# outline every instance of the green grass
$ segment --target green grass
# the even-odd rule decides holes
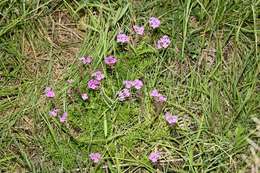
[[[259,116],[260,105],[259,84],[259,21],[258,17],[260,1],[254,0],[234,0],[230,1],[218,0],[163,0],[157,0],[81,1],[69,0],[58,1],[50,0],[28,1],[2,0],[0,4],[0,126],[0,172],[157,172],[245,172],[250,170],[247,159],[251,158],[247,139],[250,138],[259,144],[259,140],[254,134],[255,125],[251,118]],[[167,103],[162,109],[179,115],[180,120],[177,128],[171,129],[167,126],[162,113],[156,114],[149,92],[156,87],[168,97]],[[78,89],[82,92],[87,91],[86,84],[91,72],[96,69],[104,70],[106,77],[99,92],[89,92],[90,102],[83,102],[76,92],[70,98],[66,93],[69,88]],[[142,79],[144,83],[140,98],[121,103],[117,101],[116,94],[122,87],[123,80]],[[133,36],[131,27],[135,23],[145,25],[147,34],[143,37],[133,40],[133,44],[121,47],[115,42],[115,37],[118,32],[123,31]],[[60,124],[57,119],[51,118],[47,113],[54,104],[69,114],[68,122],[64,125]],[[113,74],[109,73],[103,63],[103,58],[113,53],[120,60]],[[163,35],[169,35],[172,41],[171,45],[167,50],[157,51],[154,47],[155,40]],[[156,32],[149,31],[147,22],[150,16],[158,16],[163,24]],[[147,156],[154,150],[160,150],[163,154],[159,167],[152,165]],[[103,158],[101,165],[94,166],[88,158],[89,153],[99,151]],[[56,98],[50,102],[43,95],[43,91],[46,86],[53,86],[56,92]],[[91,67],[85,69],[78,60],[83,55],[90,55],[95,58]],[[74,79],[72,86],[66,83],[66,79]]]

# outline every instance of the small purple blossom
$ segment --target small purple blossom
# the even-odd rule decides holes
[[[128,43],[129,42],[129,38],[126,34],[122,33],[119,33],[117,36],[117,42],[122,43]]]
[[[90,76],[94,77],[94,79],[99,81],[103,80],[105,76],[104,75],[101,71],[97,71],[95,72]]]
[[[49,111],[49,115],[53,117],[56,117],[58,113],[59,109],[55,108],[53,108],[53,109]]]
[[[90,64],[92,61],[92,57],[88,56],[84,56],[81,58],[79,59],[81,60],[83,64]]]
[[[136,87],[134,88],[138,90],[142,88],[143,86],[143,82],[141,80],[137,79],[133,81],[133,86]]]
[[[87,86],[88,84],[88,88],[94,90],[98,90],[100,86],[100,81],[95,79],[91,79],[90,81],[89,79]]]
[[[87,93],[83,93],[82,92],[81,97],[84,101],[88,100],[89,97],[88,97]]]
[[[150,153],[149,157],[148,157],[151,162],[154,163],[158,162],[158,159],[159,161],[161,154],[160,156],[160,152],[154,152]]]
[[[132,86],[133,88],[133,81],[128,80],[124,80],[126,81],[123,81],[123,83],[125,87],[125,88],[130,89]]]
[[[111,55],[107,57],[106,56],[104,60],[105,64],[110,65],[108,66],[112,66],[116,64],[117,62],[117,61],[116,57],[115,57]]]
[[[125,88],[126,89],[124,89],[120,91],[119,90],[118,97],[120,101],[124,101],[125,100],[131,96],[131,94],[129,90]]]
[[[156,48],[159,49],[166,48],[170,45],[171,41],[169,37],[166,35],[165,35],[159,39],[156,44]]]
[[[167,101],[167,97],[159,93],[160,92],[156,89],[153,89],[150,94],[151,98],[152,96],[156,102],[158,102],[162,103]]]
[[[150,96],[155,97],[159,97],[160,94],[159,93],[157,89],[153,89],[150,94]]]
[[[149,24],[151,28],[152,27],[154,29],[159,27],[160,25],[160,20],[159,19],[155,17],[151,17],[149,20]]]
[[[175,125],[176,124],[178,120],[178,116],[174,115],[173,116],[170,112],[166,112],[165,115],[165,119],[169,124],[170,125]]]
[[[55,97],[55,94],[52,88],[50,87],[46,87],[44,92],[46,97],[51,98]]]
[[[162,103],[167,101],[167,97],[165,96],[160,94],[157,98],[157,101]]]
[[[139,35],[144,35],[144,26],[142,26],[134,25],[133,28],[134,32]]]
[[[60,122],[63,123],[67,120],[67,116],[68,116],[67,112],[64,112],[62,116],[60,118]]]
[[[141,80],[137,79],[135,80],[131,81],[133,80],[127,80],[123,81],[123,83],[125,87],[125,88],[130,89],[133,87],[138,90],[142,88],[143,86],[143,82]]]
[[[98,163],[101,159],[101,154],[96,152],[97,153],[91,153],[89,156],[89,157],[94,163]]]

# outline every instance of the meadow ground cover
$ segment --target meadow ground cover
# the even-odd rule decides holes
[[[114,1],[108,0],[41,0],[31,1],[1,0],[0,5],[0,110],[0,172],[216,172],[258,172],[260,163],[259,154],[259,115],[260,111],[259,58],[259,18],[260,1],[252,0],[121,0]]]

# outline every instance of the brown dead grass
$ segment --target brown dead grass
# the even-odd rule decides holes
[[[43,83],[36,81],[44,77],[48,74],[49,65],[51,65],[51,77],[50,82],[55,83],[63,80],[63,75],[67,70],[69,66],[75,63],[80,48],[80,44],[82,41],[85,33],[77,29],[77,24],[69,15],[66,11],[56,11],[50,15],[38,20],[36,25],[36,29],[31,31],[24,31],[21,37],[22,39],[22,53],[24,57],[24,71],[27,75],[28,79],[33,81],[32,84],[37,85],[41,85]],[[21,144],[22,148],[34,165],[39,165],[47,161],[42,159],[44,159],[43,150],[39,145],[30,145],[35,143],[32,136],[43,135],[45,130],[42,124],[39,123],[36,116],[34,116],[35,112],[25,111],[12,128],[12,133],[18,137],[22,134],[26,144]],[[19,97],[20,105],[14,111],[10,110],[7,116],[20,110],[19,107],[23,108],[23,106],[28,107],[26,104],[31,104],[30,94],[24,94],[24,96]],[[26,172],[26,166],[18,164],[15,158],[14,162],[12,170],[15,172]],[[20,151],[16,145],[12,145],[8,147],[11,155],[20,156]],[[46,104],[46,99],[40,96],[35,104]],[[42,88],[44,86],[38,86],[38,88]],[[74,134],[77,132],[70,132]],[[52,163],[46,163],[47,165]]]
[[[46,17],[39,21],[39,26],[37,29],[37,33],[34,33],[37,39],[32,41],[31,38],[24,38],[24,53],[27,58],[26,65],[27,63],[27,69],[30,74],[37,74],[39,75],[46,74],[46,69],[49,62],[52,62],[52,80],[57,82],[62,79],[63,74],[66,70],[68,66],[72,64],[76,61],[78,52],[79,52],[80,44],[84,36],[83,32],[77,29],[77,25],[69,15],[66,11],[55,11],[51,16]]]

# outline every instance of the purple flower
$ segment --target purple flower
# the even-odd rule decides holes
[[[165,115],[165,120],[171,125],[175,125],[177,123],[178,119],[178,117],[174,115],[173,116],[170,112],[166,112]]]
[[[159,93],[157,89],[153,89],[150,94],[150,96],[155,97],[159,97],[160,94]]]
[[[53,108],[50,112],[49,110],[49,115],[53,117],[56,117],[58,113],[59,109]]]
[[[129,38],[126,34],[122,33],[119,33],[117,36],[117,42],[122,43],[128,43],[129,42]]]
[[[119,90],[118,97],[120,101],[124,101],[125,100],[131,96],[131,94],[129,90],[125,88],[126,89],[124,89],[120,91]]]
[[[50,87],[46,87],[44,92],[46,97],[51,98],[55,97],[55,94],[52,88]]]
[[[152,27],[154,29],[159,27],[160,25],[160,20],[159,19],[155,17],[151,17],[149,20],[149,24],[151,28]]]
[[[98,71],[94,72],[91,76],[95,78],[93,79],[100,81],[104,79],[104,75],[101,71]]]
[[[98,90],[100,86],[100,81],[95,79],[92,79],[88,81],[88,88],[94,90]]]
[[[134,25],[133,28],[134,32],[139,35],[144,35],[144,26],[142,26]]]
[[[143,82],[141,80],[137,79],[133,81],[133,86],[138,90],[142,88],[143,86]]]
[[[170,45],[171,41],[169,37],[166,35],[164,35],[164,36],[160,38],[157,42],[156,47],[158,49],[166,48]]]
[[[158,162],[158,161],[160,158],[160,152],[152,152],[151,154],[150,152],[149,159],[152,163],[154,163]]]
[[[162,103],[166,101],[167,99],[167,97],[159,93],[157,89],[153,89],[150,94],[151,98],[152,96],[156,102],[161,102]]]
[[[97,153],[91,153],[89,156],[91,160],[95,163],[98,163],[101,159],[101,154],[96,152]]]
[[[143,82],[141,80],[137,79],[133,81],[129,80],[127,80],[123,81],[123,83],[125,87],[125,88],[129,89],[133,87],[138,90],[142,88],[143,86]]]
[[[134,83],[133,85],[133,81],[128,80],[124,80],[126,81],[123,81],[123,83],[125,87],[125,88],[130,89],[132,86],[133,88]]]
[[[116,64],[117,62],[117,61],[116,57],[115,57],[111,55],[112,56],[109,56],[104,59],[105,63],[106,64],[110,66],[112,66]]]
[[[160,94],[157,98],[158,103],[159,102],[163,102],[162,103],[167,101],[167,97],[163,95]]]
[[[83,93],[82,92],[81,97],[85,102],[86,99],[87,101],[89,97],[88,97],[87,93]]]
[[[84,56],[81,58],[79,59],[81,60],[83,64],[90,64],[92,61],[92,57],[88,56]]]
[[[67,116],[68,116],[67,112],[64,112],[62,116],[60,118],[60,122],[63,123],[67,120]]]

